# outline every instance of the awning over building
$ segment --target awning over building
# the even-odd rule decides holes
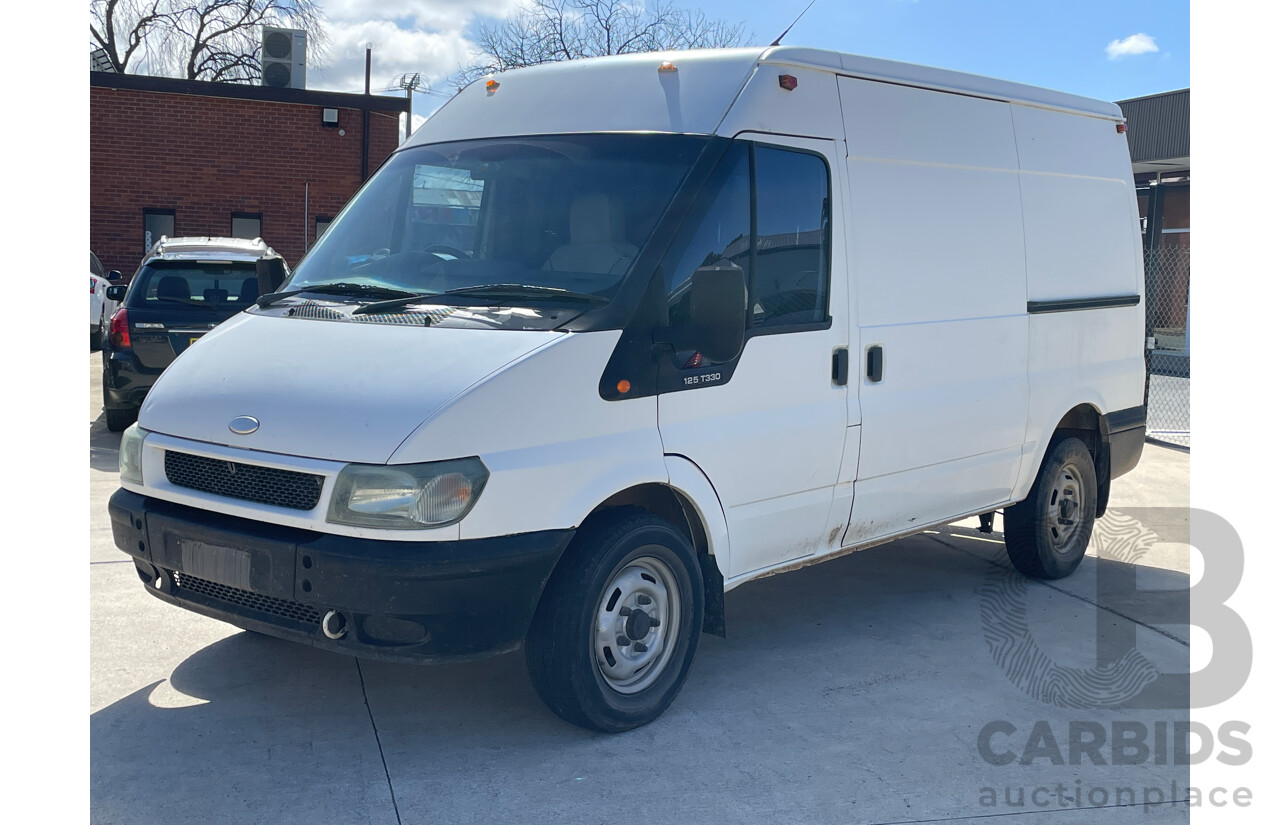
[[[1135,175],[1190,169],[1190,143],[1189,88],[1127,100],[1117,101],[1127,121],[1127,136]]]

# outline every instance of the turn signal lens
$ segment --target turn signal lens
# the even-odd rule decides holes
[[[783,89],[789,91],[795,90],[798,86],[798,80],[795,76],[784,74],[779,76],[779,86]]]

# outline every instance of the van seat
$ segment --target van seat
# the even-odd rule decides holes
[[[580,195],[573,201],[570,211],[569,243],[560,246],[551,253],[543,268],[547,270],[616,275],[624,272],[638,251],[636,246],[625,241],[625,217],[619,199],[602,193]]]

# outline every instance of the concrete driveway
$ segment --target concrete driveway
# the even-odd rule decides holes
[[[105,501],[116,488],[117,435],[107,433],[101,413],[99,356],[90,359],[91,804],[94,823],[180,823],[886,823],[952,822],[987,817],[1038,823],[1186,822],[1188,768],[1154,756],[1158,724],[1185,721],[1189,646],[1185,615],[1152,617],[1153,589],[1186,590],[1189,454],[1149,444],[1140,468],[1117,482],[1100,544],[1072,578],[1045,585],[1009,575],[999,537],[977,533],[976,520],[737,588],[727,596],[728,639],[704,636],[689,681],[665,717],[646,727],[617,737],[591,733],[561,722],[541,705],[524,674],[522,654],[451,666],[418,667],[359,660],[256,635],[164,604],[146,594],[129,560],[112,545]],[[1110,749],[1117,730],[1144,729],[1151,754],[1141,760]],[[1134,679],[1112,679],[1128,666]],[[1101,731],[1106,745],[1088,749]]]

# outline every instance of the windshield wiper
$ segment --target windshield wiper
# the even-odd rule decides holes
[[[217,310],[217,305],[194,300],[168,296],[157,296],[151,300],[174,302],[199,307],[210,310]]]
[[[384,310],[403,306],[433,297],[438,293],[418,293],[362,305],[353,311],[353,315],[378,313]]]
[[[267,294],[259,297],[255,303],[259,308],[265,308],[280,300],[306,292],[353,296],[360,296],[375,293],[405,296],[411,299],[415,296],[409,291],[375,285],[338,282],[311,285],[297,289]]]
[[[489,284],[452,289],[437,293],[423,293],[367,304],[355,310],[352,314],[371,314],[417,302],[433,303],[450,296],[467,295],[498,299],[509,298],[573,300],[594,303],[608,303],[609,299],[593,294],[576,292],[553,287],[534,285],[510,284]]]
[[[595,294],[578,292],[561,288],[538,285],[510,284],[489,284],[448,290],[439,295],[477,295],[483,297],[503,298],[507,297],[528,298],[543,298],[564,299],[594,303],[608,303],[609,299]]]

